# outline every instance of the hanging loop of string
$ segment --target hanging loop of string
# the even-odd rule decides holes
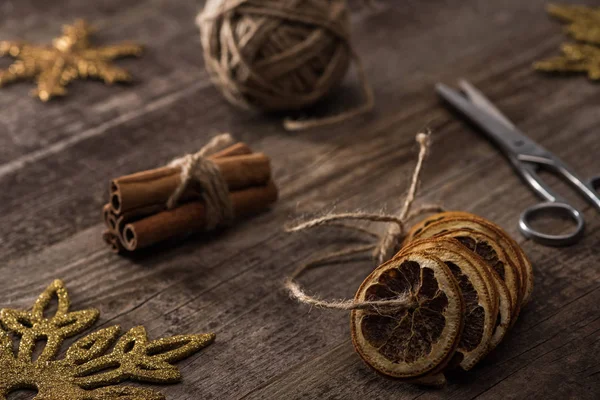
[[[324,300],[306,293],[295,280],[309,269],[321,266],[345,262],[349,261],[350,256],[372,252],[372,256],[381,264],[390,259],[398,247],[405,233],[405,222],[413,217],[426,213],[444,211],[439,205],[425,205],[412,210],[413,205],[420,182],[420,177],[424,161],[430,146],[430,132],[416,134],[416,140],[419,145],[418,158],[404,203],[398,216],[375,213],[352,212],[327,215],[307,221],[287,229],[288,232],[296,232],[308,230],[320,226],[333,226],[356,231],[378,240],[378,242],[350,247],[345,249],[327,254],[311,262],[299,266],[285,281],[285,286],[293,299],[305,304],[321,308],[344,310],[354,310],[369,309],[377,311],[395,309],[402,309],[412,306],[413,300],[405,295],[387,300],[370,301],[340,300]],[[389,223],[389,227],[383,235],[378,234],[356,226],[340,223],[340,221],[360,221]]]

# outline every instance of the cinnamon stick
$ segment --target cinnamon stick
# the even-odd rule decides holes
[[[160,212],[164,210],[164,206],[160,205],[151,205],[149,206],[143,207],[127,211],[122,214],[116,218],[114,231],[113,233],[120,239],[121,243],[124,243],[123,233],[125,225],[129,223]]]
[[[244,143],[240,142],[232,145],[224,149],[213,154],[209,157],[216,158],[221,158],[237,156],[242,155],[253,154],[252,150]]]
[[[189,202],[171,210],[166,210],[131,223],[125,225],[122,236],[124,246],[127,250],[132,251],[143,248],[173,237],[180,237],[187,234],[204,231],[206,222],[206,211],[203,202]],[[253,214],[265,209],[277,200],[278,194],[277,189],[273,181],[269,181],[267,185],[252,187],[230,193],[235,219]]]
[[[110,204],[105,204],[103,207],[103,218],[107,231],[102,234],[105,240],[109,232],[112,236],[120,237],[125,224],[133,221],[164,210],[164,206],[149,206],[131,210],[117,216],[112,210]]]
[[[102,236],[104,241],[111,247],[111,249],[114,253],[118,253],[123,252],[124,248],[121,242],[117,236],[112,232],[109,230],[103,232]]]
[[[181,169],[177,167],[162,167],[125,176],[116,179],[111,182],[111,198],[110,202],[113,212],[119,214],[134,209],[157,204],[165,204],[169,198],[181,182]],[[267,183],[271,176],[270,161],[268,157],[262,153],[221,157],[220,153],[210,157],[221,171],[223,177],[231,191],[257,185],[263,185]],[[196,195],[193,184],[183,193],[182,200],[186,200]]]
[[[110,217],[112,213],[110,204],[105,204],[103,207],[103,219],[107,228],[110,228]]]
[[[165,209],[168,199],[181,183],[181,167],[163,167],[118,178],[111,182],[111,199],[103,209],[104,220],[108,230],[102,234],[105,242],[110,245],[114,252],[133,251],[167,239],[205,230],[207,217],[205,207],[200,197],[202,189],[192,183],[185,190],[178,206],[170,210]],[[227,184],[235,218],[253,214],[266,208],[277,199],[277,188],[271,179],[270,160],[262,153],[253,154],[246,144],[238,143],[210,156],[217,166]]]
[[[164,167],[123,176],[110,182],[110,199],[109,203],[114,213],[120,213],[144,207],[152,204],[156,197],[163,199],[165,194],[170,190],[173,191],[175,187],[179,184],[180,180],[175,181],[175,176],[181,172],[178,168]],[[252,154],[252,150],[244,143],[236,143],[208,157],[214,159],[246,155]],[[141,186],[145,189],[145,193],[139,194],[135,192],[137,186]],[[180,200],[184,200],[189,197],[189,193],[185,193]],[[144,194],[147,196],[144,202]],[[157,192],[161,196],[156,196]],[[167,202],[164,199],[162,203]]]

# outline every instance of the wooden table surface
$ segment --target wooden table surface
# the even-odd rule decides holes
[[[102,312],[96,328],[119,323],[124,329],[145,324],[151,337],[187,333],[216,332],[216,343],[178,364],[184,377],[180,384],[156,387],[170,399],[478,399],[515,398],[596,399],[600,397],[600,233],[599,213],[575,196],[573,203],[582,208],[588,223],[584,240],[568,248],[546,248],[521,238],[515,224],[522,208],[537,201],[498,152],[482,135],[451,114],[434,94],[433,85],[466,77],[482,90],[520,127],[587,177],[600,172],[600,87],[582,77],[554,78],[531,71],[532,61],[557,54],[564,37],[559,24],[546,16],[543,0],[433,0],[377,1],[373,10],[353,4],[353,38],[375,92],[377,106],[370,116],[328,128],[292,133],[283,131],[279,116],[262,116],[237,111],[227,104],[206,77],[194,15],[203,5],[192,1],[150,0],[59,1],[5,0],[0,5],[0,38],[47,42],[59,33],[61,25],[83,16],[96,25],[99,44],[131,38],[148,46],[143,59],[118,61],[137,77],[135,85],[108,87],[96,82],[74,82],[66,98],[44,104],[28,96],[32,83],[15,84],[0,90],[0,307],[27,308],[55,277],[64,280],[72,295],[73,309],[96,307]],[[283,278],[299,264],[336,245],[348,245],[349,239],[326,229],[306,236],[283,233],[282,226],[298,217],[331,210],[398,211],[416,158],[415,133],[426,125],[435,128],[433,149],[425,168],[419,202],[441,202],[446,208],[472,211],[499,223],[520,242],[536,267],[533,299],[501,345],[471,372],[454,376],[443,390],[426,389],[378,377],[353,352],[346,313],[311,309],[292,301],[282,287]],[[107,197],[107,183],[110,178],[164,164],[175,156],[200,148],[212,135],[226,131],[270,155],[281,197],[273,209],[221,233],[190,238],[175,246],[162,246],[133,259],[114,255],[102,244],[101,208]],[[313,271],[301,280],[311,292],[334,298],[350,297],[374,264],[365,261]],[[361,102],[356,76],[351,73],[329,99],[301,116],[325,115]]]

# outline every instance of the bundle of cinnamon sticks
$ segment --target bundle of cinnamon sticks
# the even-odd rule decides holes
[[[174,192],[182,183],[182,166],[167,166],[120,177],[111,181],[109,191],[109,203],[102,208],[106,229],[102,237],[115,253],[132,252],[171,238],[181,237],[206,230],[207,211],[201,195],[203,188],[194,181],[187,184],[175,207],[167,209],[167,203]],[[264,153],[254,153],[245,143],[236,143],[207,157],[217,166],[228,188],[234,219],[249,216],[265,209],[277,200],[278,192],[271,176],[270,160]]]

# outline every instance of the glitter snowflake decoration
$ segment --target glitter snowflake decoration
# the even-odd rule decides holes
[[[21,389],[34,389],[38,391],[35,400],[152,400],[165,399],[160,393],[150,389],[115,385],[126,380],[157,383],[174,383],[181,379],[180,371],[171,363],[189,356],[213,342],[215,334],[183,335],[150,341],[143,326],[139,326],[131,329],[119,338],[120,326],[112,326],[99,330],[81,338],[68,348],[64,357],[57,358],[63,341],[90,328],[100,315],[96,309],[69,312],[70,302],[66,288],[60,280],[55,280],[38,298],[30,312],[4,308],[0,313],[1,328],[0,333],[0,399],[4,399],[13,391]],[[47,318],[43,312],[48,309],[53,296],[57,298],[57,309],[54,315]],[[45,340],[46,344],[37,359],[33,360],[34,348],[39,340]],[[16,355],[9,332],[20,338]]]
[[[583,43],[570,43],[561,45],[562,55],[554,57],[534,63],[534,68],[539,71],[561,73],[586,73],[589,79],[596,81],[600,80],[600,8],[572,5],[548,5],[549,14],[567,23],[566,33],[575,39]]]
[[[38,88],[31,93],[46,102],[53,97],[66,95],[66,87],[72,80],[90,78],[99,79],[108,84],[131,81],[131,76],[126,70],[112,65],[111,61],[118,58],[129,56],[139,56],[142,51],[141,46],[130,43],[124,43],[102,47],[92,47],[89,39],[92,29],[84,20],[78,20],[72,25],[63,25],[63,35],[53,40],[52,45],[35,45],[18,41],[0,41],[0,56],[11,56],[17,60],[6,70],[0,70],[0,87],[13,82],[23,80],[36,80]]]
[[[548,6],[548,13],[554,17],[560,19],[568,24],[565,29],[566,33],[579,41],[600,45],[600,7],[596,8],[577,5],[558,5],[552,4]]]
[[[600,47],[590,45],[573,43],[571,44],[564,44],[560,47],[563,55],[536,62],[533,66],[540,71],[562,73],[586,73],[589,79],[596,81],[600,80]]]

